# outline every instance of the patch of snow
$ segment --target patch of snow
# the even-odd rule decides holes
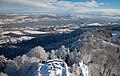
[[[36,75],[37,76],[70,76],[68,71],[68,67],[66,63],[64,61],[60,60],[49,60],[45,63],[40,63],[38,67],[38,69]]]
[[[12,38],[11,37],[10,42],[15,43],[22,42],[20,41],[26,40],[30,40],[36,37],[23,36],[19,38]]]
[[[24,30],[25,33],[34,34],[46,34],[50,32],[46,32],[38,31],[28,30]]]
[[[83,76],[89,76],[89,73],[88,66],[82,63],[84,62],[80,61],[79,64],[81,71],[82,69]]]
[[[20,38],[18,39],[25,40],[30,40],[36,37],[23,36]]]
[[[90,23],[92,24],[88,24],[86,25],[95,26],[101,26],[103,24],[97,23]]]
[[[23,32],[19,31],[4,31],[3,34],[7,34],[11,33],[20,35],[24,35]]]
[[[71,32],[75,30],[65,29],[57,29],[59,30],[55,30],[60,33],[67,32]]]

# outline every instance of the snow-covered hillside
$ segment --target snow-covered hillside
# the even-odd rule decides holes
[[[37,71],[37,75],[35,76],[70,76],[68,69],[68,67],[66,63],[62,60],[54,59],[56,60],[49,60],[44,63],[39,63],[39,66]]]
[[[4,30],[3,35],[6,34],[7,34],[11,33],[20,35],[31,34],[46,34],[50,32],[47,32],[37,31],[31,30],[24,30],[20,31],[5,31]]]
[[[86,31],[82,33],[81,34],[79,30],[66,34],[57,36],[58,35],[48,37],[43,39],[35,39],[32,41],[28,42],[28,44],[20,45],[20,43],[18,48],[1,48],[5,50],[0,52],[2,52],[7,56],[9,57],[11,55],[12,57],[15,53],[16,54],[21,56],[15,56],[13,60],[7,59],[3,58],[5,57],[0,58],[1,60],[1,64],[5,66],[1,66],[2,68],[2,72],[4,72],[10,76],[34,76],[120,76],[120,63],[119,65],[120,59],[120,40],[117,36],[117,38],[114,38],[112,34],[114,34],[108,29],[101,29],[103,30]],[[58,46],[58,48],[57,49],[53,49],[46,51],[47,48],[51,47],[55,47]],[[41,47],[40,45],[43,43],[45,43],[46,40],[47,42],[47,43]],[[28,50],[31,46],[33,48],[30,50]],[[36,46],[33,46],[34,42]],[[60,47],[57,45],[61,45],[61,47]],[[22,53],[22,55],[21,55],[18,53]],[[64,37],[67,36],[68,38]],[[59,38],[64,38],[62,39]],[[36,42],[41,42],[39,43]],[[44,61],[42,62],[39,61]]]
[[[68,66],[67,65],[63,60],[59,59],[52,59],[54,60],[42,61],[43,62],[39,63],[38,68],[35,72],[36,76],[74,76],[74,74],[70,73],[69,69],[71,68]],[[84,76],[90,76],[88,68],[88,66],[83,63],[84,62],[80,61],[77,68],[79,68],[79,73],[81,70],[81,74]],[[76,64],[72,65],[74,66],[75,69]]]
[[[10,37],[3,40],[0,40],[0,44],[11,43],[18,43],[24,41],[30,40],[36,37],[25,36],[21,36],[21,37],[16,38],[18,37],[11,37],[13,38]]]

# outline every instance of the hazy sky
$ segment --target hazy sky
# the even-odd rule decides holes
[[[103,15],[120,15],[120,0],[0,0],[0,14],[75,14],[79,15],[86,14]]]

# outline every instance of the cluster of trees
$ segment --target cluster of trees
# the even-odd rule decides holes
[[[78,54],[77,56],[77,52],[70,52],[69,48],[67,48],[63,45],[57,50],[51,50],[50,52],[46,52],[43,47],[39,46],[36,47],[32,49],[27,53],[21,56],[18,56],[12,60],[8,59],[7,59],[3,56],[2,55],[3,61],[4,62],[0,62],[0,63],[4,65],[5,66],[0,66],[0,68],[4,68],[1,71],[1,75],[4,76],[6,73],[6,76],[8,75],[9,76],[33,76],[35,73],[38,67],[38,63],[41,61],[43,61],[51,59],[57,59],[55,58],[61,59],[65,61],[67,61],[65,62],[69,64],[68,65],[72,67],[73,64],[79,62],[76,60],[80,60]],[[3,72],[5,73],[2,73]]]
[[[3,56],[0,57],[0,72],[1,70],[0,76],[33,76],[38,66],[37,66],[39,62],[45,60],[54,59],[58,58],[64,60],[70,68],[70,70],[71,76],[83,76],[83,70],[80,69],[81,66],[79,64],[80,61],[84,61],[83,62],[87,67],[88,65],[89,76],[120,76],[120,63],[119,65],[120,59],[120,51],[119,44],[116,43],[119,43],[119,38],[117,41],[112,38],[111,33],[109,30],[104,29],[104,30],[97,32],[96,31],[88,32],[83,33],[82,35],[78,37],[78,40],[77,40],[73,43],[72,44],[71,47],[67,47],[66,48],[63,44],[59,49],[56,50],[46,51],[45,50],[43,47],[39,46],[35,47],[25,54],[21,56],[18,56],[12,60],[8,59],[7,59]],[[72,46],[76,46],[74,47],[72,47]]]

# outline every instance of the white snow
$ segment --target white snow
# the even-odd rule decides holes
[[[23,36],[22,37],[16,38],[12,38],[11,37],[10,42],[15,43],[16,43],[26,40],[30,40],[36,37]]]
[[[47,61],[45,62],[47,63],[40,63],[38,69],[36,73],[36,76],[70,76],[68,71],[68,67],[66,63],[64,61],[60,60],[49,60]]]
[[[86,24],[92,26],[97,26],[95,25],[100,26],[102,25],[99,23],[93,23],[89,24]]]
[[[70,72],[68,71],[68,67],[66,63],[62,60],[57,60],[59,59],[55,60],[57,59],[53,60],[49,60],[43,63],[39,63],[38,70],[37,68],[36,75],[34,76],[70,76]],[[79,65],[77,68],[81,69],[83,76],[90,76],[89,73],[88,66],[86,65],[81,61],[80,60]]]
[[[23,36],[20,38],[18,39],[25,40],[30,40],[36,37]]]
[[[7,34],[11,33],[20,35],[24,35],[23,32],[19,31],[4,31],[3,34]]]
[[[62,60],[57,60],[59,59],[55,60],[57,59],[53,60],[49,60],[44,63],[40,63],[38,67],[38,70],[36,72],[36,76],[70,76],[70,72],[68,71],[68,67],[66,63]],[[90,76],[88,68],[88,66],[86,65],[81,61],[80,60],[78,68],[81,69],[83,76]]]
[[[24,30],[25,33],[34,34],[46,34],[50,32],[46,32],[38,31],[28,30]]]
[[[55,31],[59,31],[64,32],[68,31],[72,31],[74,30],[66,29],[59,29]]]
[[[88,66],[82,63],[84,62],[80,61],[79,64],[81,71],[82,69],[83,76],[89,76],[89,73]]]
[[[55,30],[60,33],[67,32],[71,32],[75,30],[65,29],[57,29],[59,30]]]
[[[23,32],[21,31],[4,31],[3,34],[7,34],[11,33],[21,35],[25,35],[25,33],[34,34],[46,34],[50,32],[47,32],[38,31],[28,30],[24,30]]]

